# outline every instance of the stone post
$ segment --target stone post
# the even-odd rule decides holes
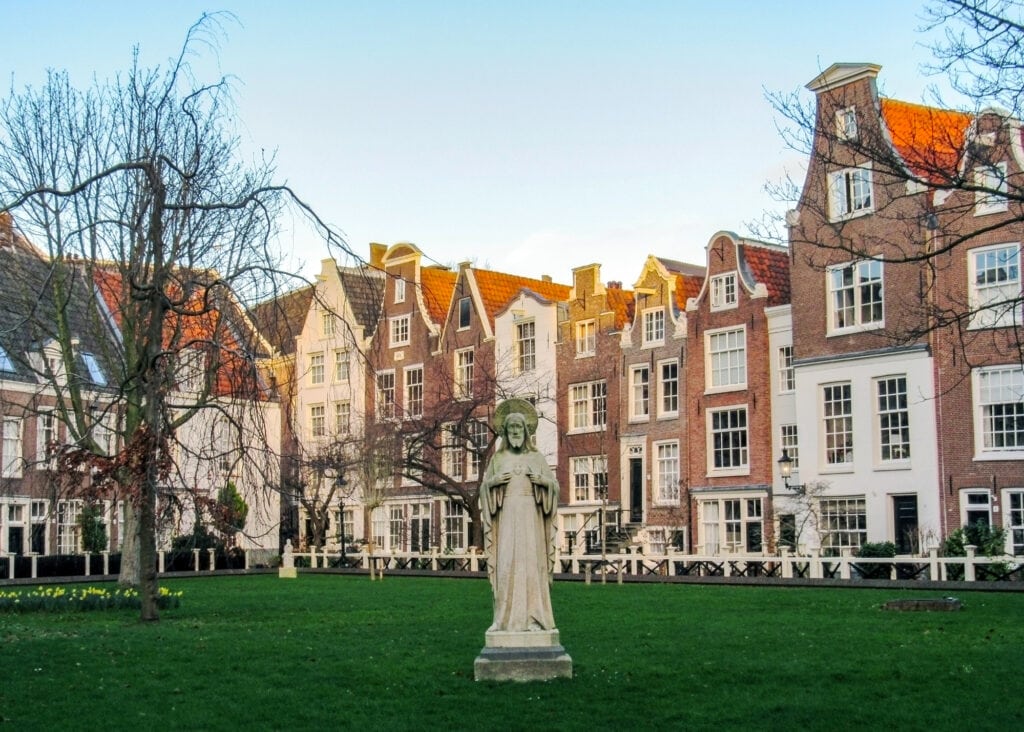
[[[215,571],[216,567],[215,549],[211,547],[212,548],[208,548],[210,565],[209,568],[210,571]]]
[[[965,545],[966,556],[964,566],[964,577],[965,581],[971,582],[975,581],[975,567],[974,563],[977,547],[973,545]]]

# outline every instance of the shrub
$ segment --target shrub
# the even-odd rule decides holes
[[[890,558],[896,556],[896,548],[894,542],[868,542],[861,545],[856,553],[856,557],[867,558]],[[891,575],[892,563],[868,563],[856,566],[862,577],[869,579],[888,579]]]
[[[977,547],[976,554],[991,557],[1004,555],[1006,532],[1002,527],[990,525],[983,521],[979,521],[966,525],[951,532],[943,542],[941,550],[942,555],[948,557],[966,557],[966,546],[971,545]],[[962,580],[964,576],[964,568],[960,566],[947,566],[947,580]],[[1001,575],[1009,568],[1005,561],[992,564],[990,574]],[[983,578],[986,573],[984,570],[979,578]]]
[[[99,553],[107,549],[108,539],[106,526],[102,518],[102,509],[95,505],[85,505],[82,509],[79,519],[82,535],[82,545],[83,551],[91,553]]]
[[[91,587],[74,587],[69,589],[59,586],[37,587],[31,590],[0,590],[0,612],[18,613],[42,611],[49,612],[84,611],[106,609],[138,609],[141,605],[137,590],[130,588],[119,588],[111,589]],[[181,591],[174,592],[165,587],[160,587],[157,599],[158,606],[162,609],[176,608],[180,605]]]

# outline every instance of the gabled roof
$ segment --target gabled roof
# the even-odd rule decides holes
[[[894,148],[914,175],[933,184],[947,182],[958,172],[960,159],[964,152],[967,132],[973,121],[973,116],[958,111],[941,109],[885,98],[880,99],[882,117],[888,130]]]
[[[440,325],[446,320],[457,280],[457,274],[449,269],[440,267],[425,267],[420,269],[420,285],[423,302],[431,321],[436,325]]]
[[[621,331],[628,323],[632,322],[635,312],[635,293],[630,290],[625,290],[621,287],[621,283],[609,283],[606,287],[606,293],[608,305],[614,315],[614,326],[616,331]]]
[[[706,274],[706,268],[702,266],[665,258],[657,257],[658,261],[671,273],[675,275],[675,281],[674,304],[677,311],[685,311],[687,299],[698,296]]]
[[[294,354],[296,350],[296,339],[301,333],[314,293],[314,287],[310,285],[292,291],[258,304],[249,310],[249,316],[259,331],[277,353],[285,356]]]
[[[790,303],[789,253],[787,248],[756,241],[746,239],[738,241],[738,253],[741,271],[753,284],[763,284],[768,290],[768,307]]]
[[[539,280],[488,270],[473,268],[471,272],[476,283],[490,324],[493,329],[495,317],[501,311],[523,290],[527,290],[550,302],[565,302],[568,298],[571,287],[546,280]]]
[[[384,276],[381,271],[367,267],[354,268],[338,267],[338,273],[342,286],[357,324],[363,327],[366,337],[372,336],[378,323],[383,304],[384,288]]]

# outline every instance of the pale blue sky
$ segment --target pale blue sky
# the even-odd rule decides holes
[[[0,47],[0,78],[19,87],[40,82],[47,67],[68,70],[79,85],[128,66],[132,46],[139,43],[144,63],[161,63],[175,53],[189,25],[205,10],[231,10],[239,19],[220,49],[220,67],[238,77],[237,98],[246,143],[278,152],[279,176],[344,233],[357,253],[366,254],[368,242],[412,241],[438,262],[453,264],[466,259],[504,271],[570,283],[572,267],[601,261],[603,278],[634,282],[648,253],[703,264],[705,244],[718,229],[747,233],[744,225],[775,205],[762,188],[788,170],[801,178],[802,159],[785,148],[763,90],[794,91],[836,60],[880,63],[882,93],[910,101],[923,101],[929,80],[919,72],[929,53],[922,47],[920,2],[862,0],[858,3],[786,2],[515,2],[260,1],[80,2],[0,0],[4,29]],[[281,243],[315,271],[326,250],[308,231],[297,229]]]

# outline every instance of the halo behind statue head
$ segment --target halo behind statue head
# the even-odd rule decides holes
[[[528,434],[535,435],[538,423],[538,416],[535,408],[529,401],[519,398],[512,398],[502,402],[497,406],[493,420],[494,429],[499,434],[503,434],[504,425],[508,416],[513,413],[521,414],[525,420]]]

